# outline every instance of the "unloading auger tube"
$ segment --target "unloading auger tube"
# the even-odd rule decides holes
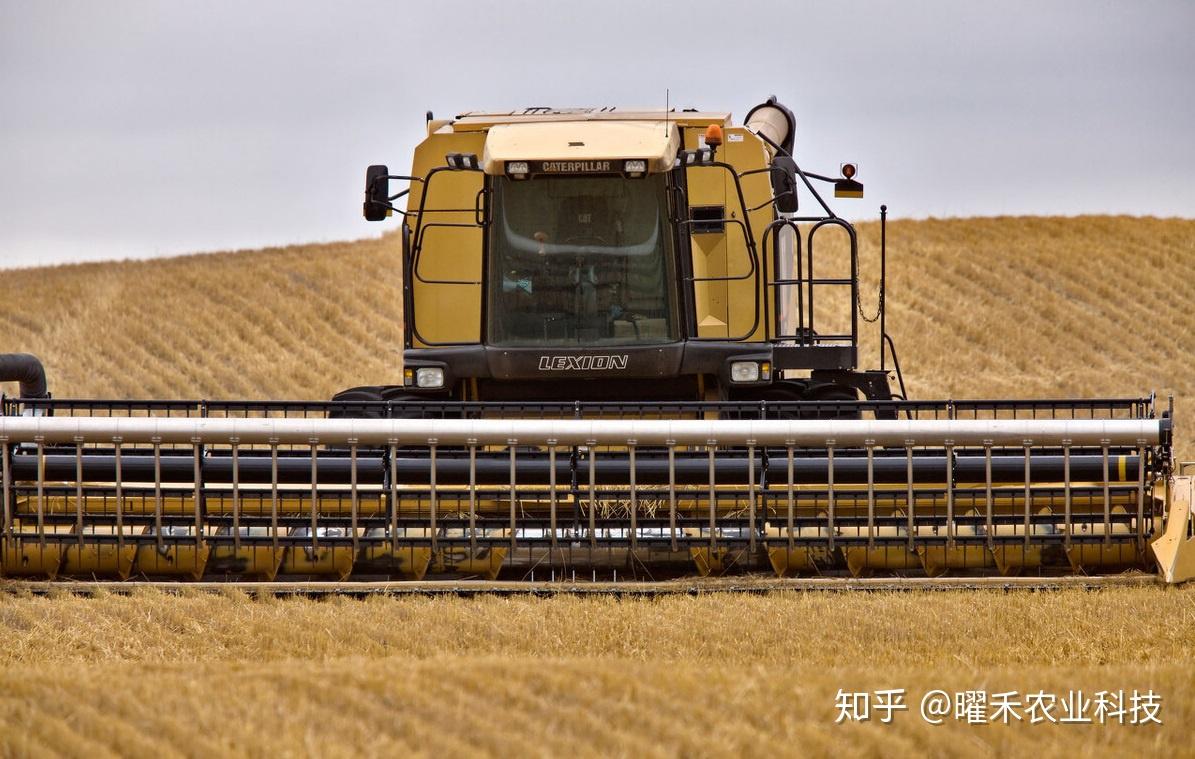
[[[925,402],[907,405],[898,419],[734,419],[286,418],[230,416],[0,416],[4,512],[1,567],[6,576],[210,579],[496,577],[594,577],[627,579],[772,570],[779,574],[1046,574],[1112,571],[1157,564],[1167,582],[1195,575],[1190,521],[1191,479],[1170,475],[1170,419],[1143,413],[1134,418],[918,419]]]

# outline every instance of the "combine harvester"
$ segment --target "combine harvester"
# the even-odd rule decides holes
[[[852,164],[836,178],[803,171],[794,158],[794,116],[773,98],[751,110],[741,127],[724,112],[531,109],[429,121],[408,177],[369,167],[364,214],[373,222],[401,214],[405,344],[402,385],[346,389],[330,402],[103,401],[50,399],[39,363],[27,355],[0,358],[0,380],[22,380],[21,397],[4,399],[0,425],[3,481],[2,574],[11,578],[327,579],[438,578],[634,580],[731,573],[917,576],[1105,574],[1155,566],[1168,583],[1195,576],[1191,515],[1192,479],[1172,471],[1171,417],[1152,399],[909,401],[885,324],[882,244],[879,307],[872,320],[862,314],[856,230],[829,208],[814,183],[832,185],[836,196],[862,197]],[[880,368],[859,370],[860,329],[876,329]]]

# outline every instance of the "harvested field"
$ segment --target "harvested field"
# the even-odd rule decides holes
[[[603,754],[607,755],[832,754],[848,746],[864,755],[922,752],[939,755],[1184,753],[1189,742],[1186,726],[1195,715],[1194,655],[1188,643],[1195,631],[1195,589],[1140,588],[1058,593],[830,593],[687,597],[619,601],[608,598],[388,598],[318,601],[204,594],[36,598],[5,597],[0,605],[0,724],[8,754],[51,748],[71,754],[129,753],[290,755],[387,754]],[[1137,688],[1163,694],[1162,725],[926,725],[915,712],[897,712],[891,724],[834,724],[836,691],[905,688],[915,706],[928,689],[1064,693]]]

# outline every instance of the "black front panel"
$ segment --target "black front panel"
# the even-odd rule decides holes
[[[503,379],[560,380],[625,379],[661,377],[679,376],[684,350],[683,342],[657,346],[613,346],[583,350],[552,348],[488,348],[486,352],[490,377]]]

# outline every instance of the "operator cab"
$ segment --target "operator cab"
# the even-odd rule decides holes
[[[404,320],[404,385],[354,389],[353,399],[415,397],[449,400],[712,400],[891,399],[886,368],[858,372],[858,282],[855,229],[830,211],[809,180],[835,181],[801,171],[792,155],[794,119],[774,98],[752,110],[745,126],[733,126],[727,113],[531,109],[505,114],[465,114],[447,122],[429,119],[427,139],[417,148],[411,176],[395,176],[379,165],[367,172],[365,216],[372,220],[403,214]],[[850,276],[813,275],[814,235],[824,228],[844,231],[849,242]],[[850,309],[833,329],[814,326],[825,318],[812,305],[832,288],[848,288]],[[798,217],[797,190],[803,184],[825,213]],[[852,166],[834,186],[849,198],[863,194]],[[408,179],[412,189],[390,196],[389,182]],[[393,203],[407,194],[406,211]]]

